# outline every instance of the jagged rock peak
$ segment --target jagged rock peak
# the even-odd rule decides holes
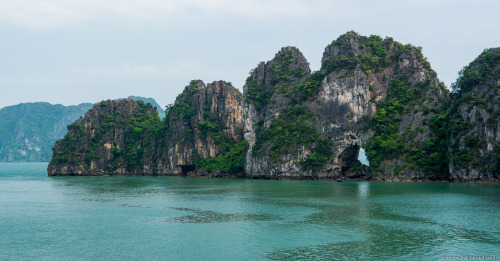
[[[421,48],[373,35],[366,37],[351,31],[339,37],[325,48],[320,71],[312,73],[304,56],[296,47],[282,47],[271,60],[259,64],[246,80],[243,95],[229,83],[220,80],[206,84],[200,80],[192,80],[177,98],[174,104],[167,107],[166,120],[160,121],[154,109],[145,104],[131,100],[101,102],[68,128],[68,135],[54,145],[54,155],[48,169],[50,175],[189,175],[208,176],[243,175],[250,178],[264,178],[331,179],[341,177],[363,177],[368,171],[357,159],[361,146],[365,149],[370,165],[370,178],[389,179],[447,179],[451,177],[460,180],[474,180],[499,179],[500,159],[500,97],[499,93],[500,55],[497,48],[488,50],[462,71],[451,96],[422,54]]]
[[[246,174],[251,177],[268,176],[333,178],[346,174],[350,168],[358,167],[357,156],[360,146],[365,146],[376,173],[386,173],[390,176],[403,175],[413,177],[421,174],[416,165],[414,151],[420,152],[425,140],[433,135],[427,123],[447,97],[434,72],[417,47],[397,43],[391,38],[382,39],[378,36],[365,37],[349,31],[326,47],[320,72],[312,74],[292,70],[288,59],[283,59],[290,50],[285,48],[270,61],[257,67],[247,80],[245,95],[245,138],[250,143],[246,159]],[[385,148],[386,144],[376,143],[390,136],[397,142],[398,148]],[[382,119],[391,119],[386,122],[375,122]],[[407,148],[412,153],[407,153],[400,148]],[[390,125],[389,129],[375,127]],[[304,140],[300,137],[311,137],[311,140]]]
[[[183,92],[176,97],[176,100],[182,99],[184,96],[185,95],[191,95],[194,93],[198,92],[198,91],[203,89],[206,87],[205,83],[201,80],[191,80],[189,84],[184,88]]]
[[[290,69],[294,71],[299,69],[303,70],[306,74],[310,74],[311,70],[310,70],[308,61],[299,49],[291,46],[287,46],[282,48],[268,64],[275,64],[275,66],[279,66],[284,64],[288,65]]]
[[[446,176],[443,166],[442,146],[439,142],[445,139],[434,122],[439,122],[436,114],[442,110],[441,106],[447,102],[449,96],[444,84],[439,82],[436,74],[421,52],[421,48],[408,44],[404,45],[387,36],[384,40],[378,35],[363,36],[351,31],[341,36],[326,47],[322,61],[321,72],[327,75],[327,82],[319,89],[322,103],[321,110],[339,108],[348,117],[332,118],[334,122],[354,123],[366,116],[369,133],[353,135],[362,139],[361,145],[365,147],[372,171],[375,175],[396,176],[403,178],[410,178],[437,175],[441,178]],[[394,146],[388,146],[387,140],[395,141]],[[394,109],[394,103],[400,108]],[[353,130],[360,128],[354,126]]]
[[[262,111],[264,107],[268,106],[270,101],[273,100],[277,102],[276,106],[280,106],[287,101],[282,97],[272,97],[277,93],[285,94],[289,89],[294,87],[298,83],[304,81],[311,73],[309,64],[304,56],[297,47],[283,47],[275,56],[273,59],[267,62],[262,62],[254,69],[250,71],[250,76],[246,79],[246,83],[243,89],[246,102],[253,105],[258,112]]]
[[[203,159],[214,158],[230,150],[237,143],[243,140],[243,122],[241,102],[242,98],[241,92],[226,81],[215,81],[206,85],[201,80],[193,80],[177,98],[175,103],[167,111],[167,136],[165,141],[166,147],[163,151],[162,159],[159,163],[159,174],[173,174],[178,175],[187,174],[192,172],[196,173],[200,165],[210,165]],[[228,171],[223,168],[218,171]]]
[[[421,47],[416,47],[410,44],[405,45],[393,40],[392,36],[384,39],[377,35],[363,36],[351,31],[339,37],[326,47],[322,59],[321,72],[328,74],[333,71],[342,72],[350,72],[356,70],[360,70],[367,74],[379,72],[391,65],[395,61],[400,61],[399,67],[404,68],[424,68],[435,76],[436,74],[431,68],[430,64],[423,55]]]
[[[356,32],[352,31],[340,36],[335,40],[333,40],[331,44],[327,45],[324,52],[322,61],[327,57],[333,55],[347,54],[350,51],[354,51],[355,54],[360,52],[359,47],[359,37],[360,37]]]
[[[262,62],[254,69],[250,73],[250,77],[255,80],[264,81],[264,83],[269,84],[268,79],[265,79],[265,72],[272,74],[273,79],[271,84],[274,84],[283,79],[279,79],[276,77],[283,77],[285,73],[292,72],[296,72],[293,76],[300,77],[305,76],[311,73],[308,61],[307,60],[299,49],[295,47],[284,47],[277,53],[273,59],[267,62]]]
[[[135,114],[141,104],[145,103],[134,98],[129,97],[129,98],[118,100],[110,100],[102,101],[94,105],[90,110],[85,113],[85,118],[92,118],[98,119],[99,114],[105,113],[108,114],[112,114],[118,112],[122,117],[126,118],[130,117]],[[148,112],[154,112],[157,108],[148,105]],[[85,123],[85,119],[83,120]]]

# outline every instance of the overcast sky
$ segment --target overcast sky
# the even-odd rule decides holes
[[[161,106],[174,102],[175,98],[192,79],[201,79],[206,83],[218,80],[230,81],[241,90],[248,73],[261,61],[269,61],[282,46],[296,46],[304,53],[313,70],[318,70],[324,47],[340,35],[352,30],[367,36],[373,34],[392,37],[397,41],[423,47],[423,52],[442,81],[448,86],[457,78],[458,71],[480,54],[483,49],[500,46],[500,0],[426,0],[412,1],[390,0],[379,1],[371,0],[344,1],[330,0],[184,0],[180,1],[158,0],[0,0],[0,107],[26,102],[44,101],[69,105],[135,95],[155,98]]]

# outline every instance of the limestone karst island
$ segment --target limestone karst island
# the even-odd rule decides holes
[[[64,138],[56,142],[48,169],[49,176],[82,175],[179,175],[217,177],[244,177],[249,178],[405,180],[481,181],[498,182],[500,177],[500,48],[487,49],[461,71],[460,76],[448,91],[424,57],[421,48],[374,35],[367,37],[349,31],[325,47],[319,71],[312,72],[306,59],[296,47],[284,47],[269,61],[260,63],[250,73],[242,93],[229,82],[219,81],[208,83],[198,80],[191,81],[173,104],[168,106],[163,121],[159,117],[155,106],[131,98],[117,101],[109,100],[100,102],[69,126]],[[360,163],[358,156],[361,147],[366,151],[369,167]]]

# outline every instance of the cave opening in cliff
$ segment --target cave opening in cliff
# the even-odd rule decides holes
[[[361,164],[359,160],[358,159],[359,152],[361,147],[360,146],[356,144],[352,144],[343,151],[339,156],[339,162],[341,166],[341,171],[343,176],[344,175],[353,167],[360,166]]]
[[[339,155],[338,162],[340,163],[341,171],[341,176],[346,176],[355,177],[360,175],[364,175],[368,169],[369,163],[366,156],[365,150],[358,144],[351,144]]]
[[[180,165],[182,171],[182,175],[186,176],[189,172],[194,171],[196,167],[194,166],[196,165]]]

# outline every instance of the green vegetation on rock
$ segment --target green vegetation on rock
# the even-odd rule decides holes
[[[161,123],[160,118],[147,113],[147,110],[152,108],[152,104],[148,103],[144,104],[142,101],[138,101],[139,107],[137,116],[129,118],[123,125],[126,126],[124,135],[125,145],[123,152],[117,149],[113,151],[115,159],[122,155],[126,165],[126,169],[129,171],[141,167],[141,160],[143,157],[144,148],[151,148],[151,141],[157,140],[161,129]]]
[[[114,102],[102,101],[85,117],[68,126],[68,135],[55,146],[53,164],[61,164],[63,169],[76,164],[86,169],[105,168],[101,173],[136,173],[191,175],[203,175],[220,176],[245,173],[249,177],[331,178],[345,175],[355,177],[372,174],[371,178],[438,179],[470,177],[474,179],[497,178],[500,171],[500,150],[497,137],[500,114],[500,49],[485,50],[481,56],[462,70],[451,95],[439,80],[422,53],[420,47],[398,43],[389,37],[384,39],[375,35],[365,37],[350,31],[331,43],[325,50],[320,71],[311,73],[307,60],[296,47],[283,47],[271,61],[260,63],[247,79],[244,98],[230,83],[221,81],[206,85],[201,80],[193,80],[177,98],[174,104],[167,106],[163,122],[153,114],[152,104],[128,100],[119,106]],[[356,157],[361,146],[365,148],[370,167],[362,167]]]
[[[252,152],[253,156],[263,156],[268,147],[271,161],[276,162],[280,161],[285,155],[298,153],[298,148],[302,149],[302,146],[315,147],[314,153],[309,156],[303,163],[303,167],[316,169],[322,166],[330,159],[331,153],[331,142],[327,139],[321,138],[319,133],[315,129],[314,121],[317,117],[314,113],[310,112],[303,106],[297,105],[289,109],[284,109],[278,118],[273,119],[269,127],[261,129],[257,131],[257,139]],[[329,145],[328,149],[325,149],[324,144]]]
[[[431,70],[429,63],[422,53],[420,47],[416,47],[410,44],[404,45],[395,41],[390,37],[383,39],[377,35],[371,35],[368,37],[358,35],[356,32],[351,31],[341,36],[332,42],[330,46],[339,50],[339,54],[330,56],[330,58],[322,61],[321,71],[326,75],[334,71],[338,71],[342,70],[345,72],[340,77],[352,76],[355,69],[360,68],[364,73],[368,74],[381,72],[395,61],[397,61],[403,57],[403,55],[409,56],[414,53],[417,59],[426,69]],[[355,42],[351,41],[355,38]]]
[[[127,98],[133,98],[138,101],[143,101],[145,104],[150,103],[152,106],[157,108],[158,114],[161,120],[165,118],[165,111],[162,106],[161,106],[157,103],[155,99],[151,98],[147,98],[138,96],[130,96]]]
[[[243,173],[244,169],[245,156],[248,146],[248,142],[244,140],[243,141],[229,145],[228,150],[220,154],[214,158],[210,157],[204,158],[200,158],[195,161],[195,165],[200,168],[206,170],[211,173],[215,171],[220,171],[233,174]]]
[[[306,80],[302,82],[293,85],[289,88],[283,88],[282,91],[285,95],[285,96],[289,98],[291,104],[300,104],[310,98],[317,94],[324,76],[319,70],[307,76]]]
[[[230,83],[220,82],[215,82],[206,86],[202,81],[193,80],[177,98],[174,104],[167,106],[166,119],[163,124],[163,132],[172,138],[171,142],[186,149],[189,148],[191,154],[194,161],[184,164],[193,165],[199,170],[204,169],[211,173],[215,171],[219,171],[229,174],[237,174],[243,172],[244,160],[246,151],[248,144],[246,141],[235,140],[235,137],[230,137],[226,131],[229,130],[223,125],[229,111],[218,111],[212,112],[211,109],[226,106],[229,98],[223,96],[217,91],[229,92],[239,104],[241,100],[241,95]],[[207,157],[208,151],[216,151],[218,156],[212,157]]]
[[[281,49],[273,60],[269,61],[265,64],[267,78],[260,78],[252,71],[250,76],[246,80],[247,91],[246,95],[246,99],[249,103],[254,105],[256,110],[260,112],[267,106],[275,101],[272,98],[276,91],[289,94],[296,93],[298,98],[302,98],[306,95],[311,95],[319,86],[315,81],[319,78],[317,74],[309,78],[309,69],[304,66],[303,56],[297,48],[286,47]],[[307,76],[310,80],[306,83],[303,83],[301,87],[299,85]]]
[[[389,83],[386,99],[377,103],[377,110],[370,120],[369,127],[376,133],[367,141],[367,157],[374,172],[384,172],[386,166],[382,163],[386,160],[401,159],[403,164],[395,166],[395,175],[404,168],[419,169],[425,173],[434,175],[438,174],[443,175],[447,175],[446,164],[446,154],[443,154],[446,147],[446,132],[443,127],[442,115],[436,115],[428,121],[425,119],[423,127],[416,127],[412,128],[411,123],[407,125],[403,132],[400,132],[402,117],[406,114],[414,115],[419,112],[424,105],[426,91],[433,87],[431,81],[421,82],[417,82],[412,85],[403,75]],[[429,133],[429,137],[423,140],[416,137],[425,133]],[[429,127],[431,131],[425,131]]]
[[[156,140],[160,130],[161,124],[160,118],[147,112],[153,109],[152,104],[141,101],[137,101],[138,106],[137,111],[132,111],[132,115],[127,117],[119,110],[109,113],[103,113],[109,105],[107,101],[103,101],[94,107],[94,112],[102,111],[97,115],[97,119],[93,118],[94,124],[98,123],[99,127],[92,132],[88,129],[84,129],[83,118],[68,126],[68,133],[63,140],[59,140],[56,144],[57,150],[54,151],[52,162],[56,164],[69,163],[75,165],[82,165],[88,168],[94,160],[94,162],[104,159],[107,152],[105,148],[106,142],[111,148],[111,156],[107,163],[105,171],[111,172],[120,167],[125,167],[127,171],[137,170],[142,165],[143,152],[145,148],[150,148],[150,142]]]
[[[277,100],[288,101],[284,104],[280,104],[279,115],[272,119],[269,126],[265,126],[263,121],[257,123],[256,136],[256,141],[252,149],[252,157],[267,158],[274,163],[279,163],[289,155],[295,155],[303,150],[309,150],[311,154],[300,162],[303,168],[317,170],[330,160],[332,155],[331,142],[328,138],[322,138],[316,127],[319,121],[318,115],[310,110],[305,104],[317,94],[325,75],[319,71],[311,74],[306,60],[298,49],[291,47],[281,49],[272,60],[267,62],[264,67],[259,66],[247,79],[247,89],[246,98],[249,103],[254,105],[257,112],[263,117],[275,106]],[[264,76],[258,74],[265,68]]]
[[[358,64],[362,71],[368,74],[381,71],[390,64],[389,56],[388,55],[389,45],[393,43],[392,38],[386,38],[384,41],[380,36],[374,35],[368,36],[370,37],[359,36],[354,32],[350,32],[342,36],[332,42],[331,46],[335,46],[342,50],[342,54],[334,56],[322,63],[322,71],[326,74],[339,69],[346,70],[345,76],[350,76],[357,67]],[[350,41],[352,37],[357,38],[357,45],[352,45]]]
[[[498,123],[500,119],[500,48],[486,50],[476,59],[460,71],[458,80],[452,85],[452,94],[453,102],[448,111],[449,133],[451,142],[450,147],[451,161],[455,172],[462,170],[467,171],[476,170],[481,173],[500,173],[500,151],[498,143],[493,140],[491,134],[498,132]]]
[[[0,150],[0,161],[8,162],[15,161],[29,161],[33,162],[42,161],[50,161],[52,154],[52,147],[57,140],[63,138],[67,131],[66,127],[80,117],[94,105],[90,103],[84,103],[74,106],[53,105],[45,102],[38,102],[34,103],[24,103],[0,109]],[[134,96],[129,97],[157,106],[158,110],[162,110],[152,98],[146,98]],[[107,101],[101,101],[102,106],[107,106]],[[164,113],[159,112],[159,116],[164,117]]]

